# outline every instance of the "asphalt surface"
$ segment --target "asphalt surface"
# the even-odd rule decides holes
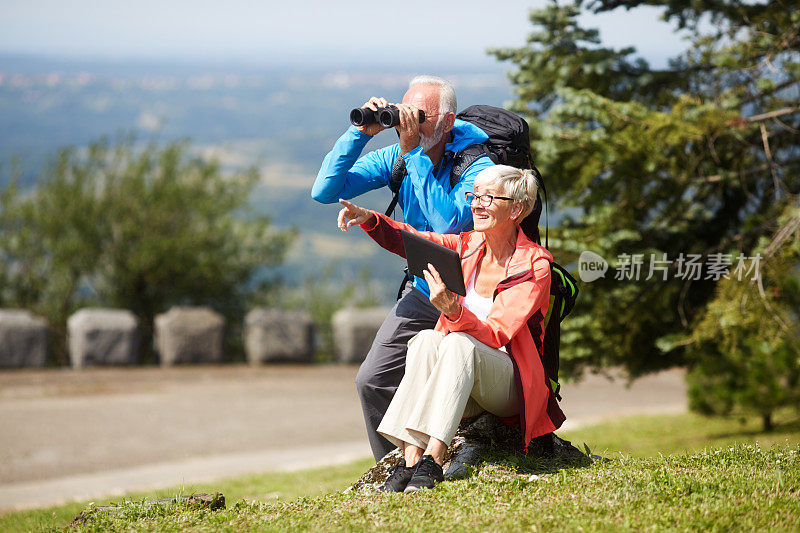
[[[370,456],[354,384],[357,367],[336,365],[247,367],[242,365],[206,367],[4,371],[0,373],[0,511],[41,506],[160,487],[184,485],[252,472],[290,470],[351,461]],[[638,380],[629,388],[623,380],[590,375],[578,384],[564,384],[562,406],[568,418],[564,430],[614,417],[642,413],[674,413],[686,410],[686,391],[681,371],[670,371]]]

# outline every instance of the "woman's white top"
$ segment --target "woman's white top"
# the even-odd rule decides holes
[[[493,302],[492,298],[482,296],[477,293],[474,287],[474,282],[476,276],[474,271],[466,289],[466,295],[462,301],[462,305],[476,315],[480,320],[485,322],[491,308]]]
[[[462,306],[471,311],[479,319],[483,322],[485,322],[493,303],[492,298],[479,295],[474,288],[475,272],[473,272],[466,289],[466,295],[462,301]],[[505,346],[499,350],[506,352]]]

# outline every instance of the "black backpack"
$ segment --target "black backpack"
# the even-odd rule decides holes
[[[496,164],[501,164],[523,169],[532,169],[545,197],[545,203],[547,198],[543,180],[531,157],[529,127],[526,121],[514,113],[504,109],[485,105],[473,105],[458,114],[456,118],[469,122],[478,127],[488,135],[489,139],[483,143],[470,145],[454,156],[455,158],[451,172],[450,180],[451,188],[459,182],[464,171],[479,157],[487,156]],[[533,210],[520,224],[525,234],[537,244],[541,244],[539,232],[539,222],[542,211],[542,200],[538,195]],[[548,234],[548,226],[546,222],[546,248],[549,243]]]
[[[547,216],[547,194],[543,180],[531,157],[529,127],[526,121],[514,113],[504,109],[485,105],[473,105],[464,110],[455,117],[478,127],[488,135],[489,139],[483,143],[469,145],[460,152],[453,155],[454,161],[450,176],[451,189],[459,182],[464,171],[479,157],[487,156],[496,164],[503,164],[533,171],[545,199],[545,211]],[[560,400],[560,385],[558,380],[560,336],[560,323],[573,309],[579,292],[576,280],[566,269],[555,262],[551,262],[551,280],[550,297],[547,314],[544,319],[544,337],[543,346],[539,347],[548,387],[554,397]],[[533,211],[519,224],[522,231],[533,241],[540,245],[539,222],[542,211],[541,197],[537,196]],[[392,201],[386,212],[387,217],[394,210],[399,196],[399,190],[406,172],[403,157],[398,157],[393,168],[389,186],[394,194]],[[549,226],[546,218],[545,249],[549,244]]]

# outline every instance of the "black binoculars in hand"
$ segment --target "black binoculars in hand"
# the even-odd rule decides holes
[[[350,121],[355,126],[363,126],[368,124],[378,122],[382,127],[388,128],[396,126],[400,124],[399,110],[396,106],[391,105],[374,111],[368,108],[355,108],[350,113]],[[422,123],[425,121],[425,112],[419,109],[419,122]]]

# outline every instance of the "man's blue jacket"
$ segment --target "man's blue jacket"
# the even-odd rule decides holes
[[[419,146],[404,155],[407,172],[400,189],[398,200],[404,215],[404,221],[418,230],[440,233],[457,233],[472,230],[472,213],[465,197],[465,192],[472,192],[475,176],[482,170],[494,164],[488,157],[479,157],[463,173],[459,182],[451,190],[450,177],[454,154],[475,143],[482,143],[489,138],[482,130],[470,123],[456,119],[452,131],[452,141],[445,145],[445,154],[438,169],[433,167],[432,162]],[[371,136],[362,133],[352,125],[337,141],[325,158],[312,189],[312,197],[322,203],[336,203],[339,198],[350,199],[371,190],[389,185],[393,165],[400,152],[399,143],[376,150],[359,157]],[[423,279],[415,277],[415,287],[428,295],[428,287]]]

